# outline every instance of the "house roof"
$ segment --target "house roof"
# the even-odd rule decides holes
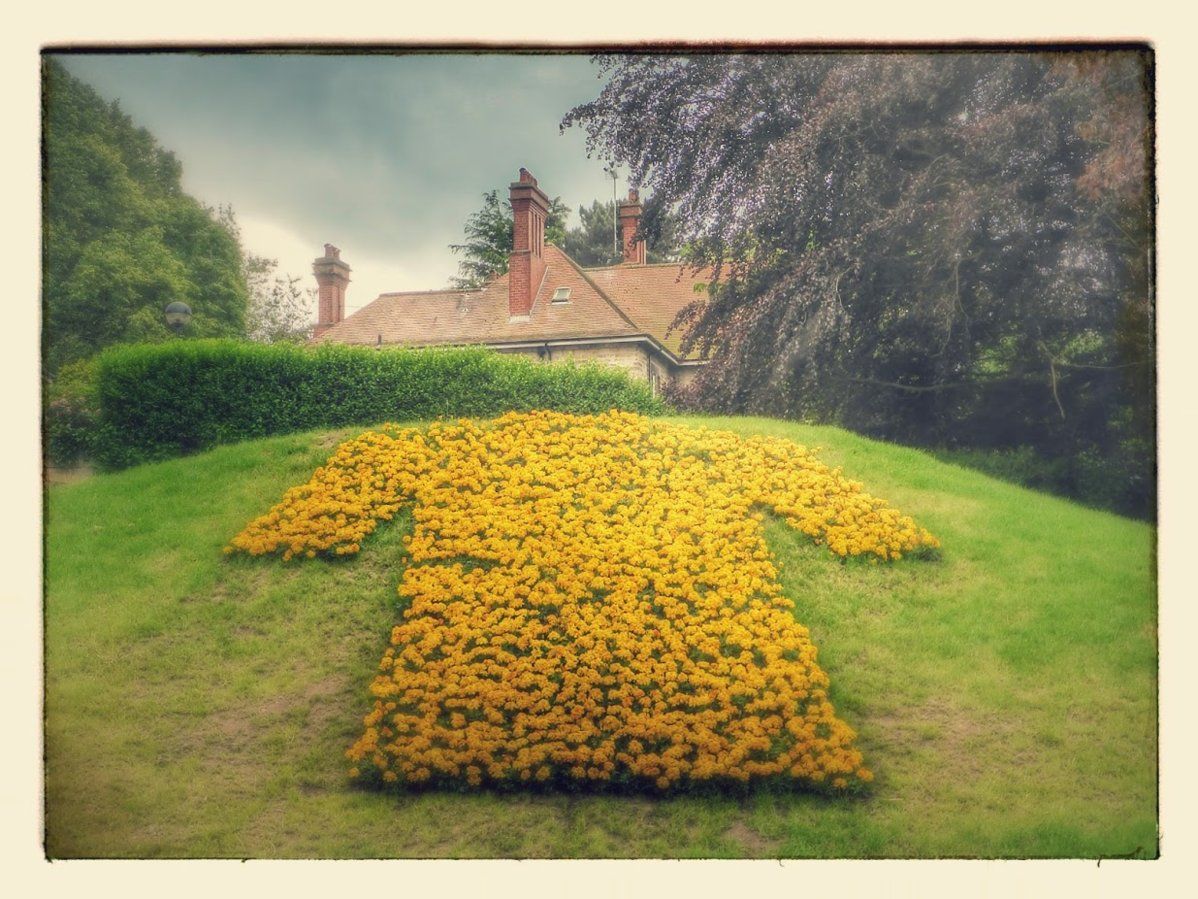
[[[507,273],[498,277],[481,289],[386,293],[325,331],[316,341],[372,345],[381,343],[420,346],[451,344],[499,344],[546,340],[648,337],[677,358],[681,334],[665,335],[678,310],[696,298],[694,286],[698,278],[688,272],[680,276],[680,265],[631,265],[582,270],[559,248],[549,243],[544,248],[546,270],[527,321],[509,321]],[[564,287],[571,289],[569,303],[551,303],[555,290]]]
[[[644,265],[620,265],[584,270],[594,284],[642,328],[653,336],[678,358],[696,358],[682,356],[680,350],[684,329],[671,331],[670,327],[681,310],[704,295],[701,291],[706,286],[707,272],[694,273],[677,263]]]

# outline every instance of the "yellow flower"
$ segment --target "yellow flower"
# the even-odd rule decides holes
[[[484,778],[548,781],[555,770],[577,779],[606,780],[618,773],[644,777],[661,789],[689,778],[743,780],[781,774],[809,782],[871,780],[847,726],[834,717],[809,633],[794,618],[763,535],[762,506],[836,555],[888,560],[938,543],[934,537],[799,446],[784,440],[678,427],[615,411],[591,417],[545,412],[511,413],[488,423],[436,422],[424,431],[387,426],[344,443],[307,483],[288,490],[280,503],[233,538],[227,551],[295,557],[354,555],[377,526],[408,505],[414,521],[398,593],[407,603],[370,687],[376,701],[358,741],[346,752],[352,762],[371,758],[386,780],[426,781],[436,771],[479,787]]]

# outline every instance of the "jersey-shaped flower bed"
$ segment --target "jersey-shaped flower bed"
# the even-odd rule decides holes
[[[507,415],[490,423],[436,423],[424,430],[385,428],[345,442],[307,484],[288,490],[282,502],[235,537],[228,550],[292,557],[354,553],[376,526],[410,503],[415,522],[399,593],[409,601],[370,689],[375,701],[360,738],[348,752],[352,775],[408,783],[584,782],[629,784],[664,790],[688,783],[779,779],[842,790],[870,778],[850,729],[833,711],[815,647],[781,592],[763,534],[761,506],[841,556],[869,555],[880,561],[938,543],[929,533],[789,441],[670,426],[627,413],[581,416],[538,412]]]

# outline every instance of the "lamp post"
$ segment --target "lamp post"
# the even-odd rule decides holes
[[[177,335],[182,333],[183,330],[191,320],[192,314],[190,307],[187,304],[180,301],[173,301],[165,308],[164,312],[166,323]]]
[[[618,172],[614,163],[610,166],[605,166],[605,171],[611,178],[613,182],[613,254],[617,257],[615,261],[619,261],[620,249],[618,235],[618,211],[617,188]]]

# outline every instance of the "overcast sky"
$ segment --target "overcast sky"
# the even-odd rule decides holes
[[[483,192],[499,188],[502,196],[522,165],[530,169],[549,196],[559,196],[576,212],[578,205],[611,196],[612,184],[599,161],[587,158],[580,128],[559,134],[559,120],[573,105],[595,98],[602,84],[587,56],[537,55],[278,56],[170,54],[66,55],[62,63],[106,98],[114,100],[182,161],[184,189],[208,205],[232,204],[248,251],[279,259],[280,270],[299,275],[312,287],[311,263],[326,241],[339,246],[352,271],[346,304],[352,312],[385,291],[441,288],[456,271],[457,262],[447,245],[460,241],[465,218],[480,207]]]

